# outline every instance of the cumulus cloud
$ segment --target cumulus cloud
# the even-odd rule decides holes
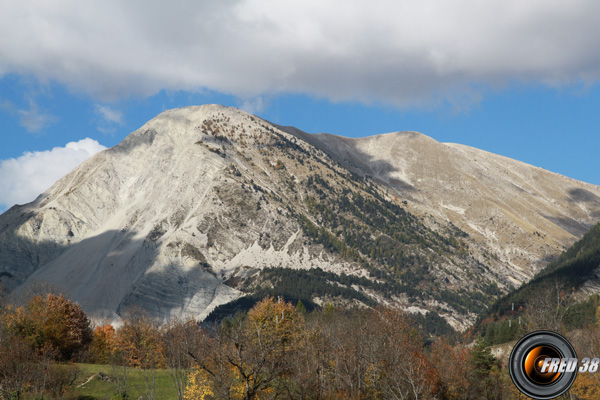
[[[215,90],[245,99],[282,93],[302,93],[337,101],[381,102],[407,106],[447,101],[454,104],[476,102],[485,91],[516,82],[552,85],[597,82],[600,78],[600,2],[593,0],[560,1],[556,0],[491,0],[377,1],[309,0],[291,3],[274,0],[237,0],[222,2],[159,1],[155,0],[86,2],[21,0],[4,4],[0,19],[0,73],[30,74],[41,80],[55,80],[103,101],[134,95],[149,96],[163,90]]]
[[[0,208],[8,208],[15,204],[22,204],[32,201],[60,178],[91,156],[106,148],[95,140],[88,138],[75,142],[70,142],[64,147],[56,147],[51,150],[44,151],[28,152],[19,157],[0,161]]]

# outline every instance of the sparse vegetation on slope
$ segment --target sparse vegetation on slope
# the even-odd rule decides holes
[[[256,219],[265,212],[276,211],[278,216],[296,221],[306,239],[303,246],[312,245],[311,252],[325,251],[333,258],[368,272],[370,286],[365,284],[353,289],[340,286],[336,290],[345,294],[341,297],[356,299],[371,306],[379,297],[407,304],[419,302],[421,307],[429,310],[431,301],[448,305],[461,314],[473,314],[481,311],[501,292],[490,278],[478,272],[485,269],[470,255],[468,245],[463,241],[468,235],[451,223],[432,229],[402,207],[397,199],[390,199],[385,188],[367,176],[362,176],[344,169],[318,149],[257,119],[255,124],[243,125],[232,124],[224,114],[211,120],[204,121],[199,129],[208,136],[204,141],[208,147],[216,139],[220,144],[220,149],[228,154],[235,150],[241,156],[242,164],[230,163],[226,169],[235,183],[220,188],[217,192],[220,200],[229,205],[232,224]],[[302,298],[310,307],[312,299],[308,294],[288,293],[287,277],[280,274],[279,294],[272,287],[268,293],[285,295],[290,298]],[[261,232],[257,241],[266,251],[272,244],[276,250],[284,244],[276,241],[283,235],[270,232]],[[259,298],[265,293],[255,286],[235,286]],[[311,296],[318,297],[325,291],[334,296],[332,287],[318,289],[313,284]],[[468,285],[457,284],[466,280],[466,274],[480,276],[476,283],[471,280]],[[269,279],[271,273],[266,270],[262,279]],[[276,217],[274,229],[281,229]],[[258,152],[260,158],[252,157],[253,152]],[[246,300],[238,300],[236,304],[248,303]],[[375,297],[366,295],[368,289]],[[340,282],[342,277],[331,280]]]
[[[536,294],[545,287],[557,287],[566,294],[570,293],[578,289],[586,282],[594,277],[594,273],[600,265],[600,224],[597,224],[577,242],[563,253],[558,259],[550,264],[530,281],[511,293],[498,300],[496,304],[490,308],[490,313],[502,314],[509,310],[513,303],[523,305],[531,298],[535,298]]]
[[[420,314],[435,313],[462,330],[497,297],[529,277],[525,264],[538,254],[549,256],[569,237],[559,225],[578,232],[597,211],[594,187],[542,172],[527,165],[460,146],[442,144],[417,133],[395,133],[354,140],[330,135],[308,135],[292,128],[282,128],[238,110],[212,105],[165,111],[109,151],[99,153],[56,184],[36,202],[4,212],[0,232],[0,281],[10,290],[23,283],[23,290],[35,280],[48,281],[67,289],[87,312],[118,313],[135,304],[161,318],[175,313],[203,318],[216,306],[246,295],[278,294],[276,289],[305,300],[307,307],[322,300],[350,304],[388,304]],[[315,270],[302,276],[271,271],[276,268]],[[345,284],[345,275],[362,276],[362,284]],[[531,216],[531,203],[547,217]],[[291,291],[299,282],[311,289]],[[119,288],[106,293],[116,280]],[[270,289],[266,282],[279,282]],[[316,283],[318,276],[327,282]]]
[[[578,292],[584,284],[594,284],[598,278],[594,275],[600,266],[600,224],[597,224],[578,241],[561,255],[545,269],[541,271],[529,282],[507,295],[502,297],[485,312],[481,316],[475,329],[485,336],[487,343],[496,344],[516,339],[528,327],[517,327],[515,322],[509,330],[508,320],[519,321],[529,314],[543,316],[544,306],[549,307],[555,322],[548,321],[544,323],[556,325],[555,329],[569,330],[580,329],[595,323],[597,318],[597,311],[600,301],[597,295],[587,297]],[[546,299],[545,304],[540,304],[540,300]]]

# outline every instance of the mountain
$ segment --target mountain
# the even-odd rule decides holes
[[[525,330],[545,329],[568,332],[579,331],[598,322],[599,315],[597,311],[600,304],[600,222],[593,227],[588,232],[533,278],[516,289],[501,297],[484,312],[480,314],[477,321],[469,331],[475,335],[481,334],[489,346],[518,340]],[[521,319],[526,322],[524,326],[520,326]]]
[[[351,304],[391,304],[425,316],[439,314],[455,327],[464,327],[499,296],[526,281],[600,219],[600,187],[583,183],[513,160],[460,145],[440,143],[416,132],[401,132],[354,139],[325,134],[310,135],[294,128],[278,126],[236,109],[213,105],[166,111],[129,135],[123,142],[90,158],[29,204],[13,207],[0,216],[0,281],[14,296],[25,295],[44,282],[68,295],[93,316],[115,318],[128,307],[139,306],[157,317],[185,316],[205,317],[215,308],[245,294],[282,291],[318,304],[330,301]]]
[[[420,216],[431,215],[436,219],[449,220],[484,246],[510,269],[511,279],[516,284],[522,283],[544,267],[553,258],[589,230],[594,223],[600,220],[600,187],[580,182],[504,157],[462,145],[441,143],[417,132],[401,132],[354,139],[326,134],[313,135],[311,142],[324,150],[340,163],[351,170],[371,175],[380,183],[393,189],[397,195],[410,203],[411,211]]]
[[[558,288],[571,296],[570,303],[575,303],[587,300],[590,295],[600,293],[600,223],[598,223],[574,244],[565,251],[554,261],[530,280],[514,291],[503,297],[489,309],[487,313],[494,313],[500,316],[508,311],[511,304],[525,305],[539,293],[545,290]],[[591,311],[595,315],[596,307]]]

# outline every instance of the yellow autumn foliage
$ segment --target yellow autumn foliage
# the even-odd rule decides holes
[[[188,384],[185,391],[184,396],[184,400],[208,400],[213,398],[214,393],[211,385],[211,381],[208,373],[202,369],[196,368],[189,374],[188,380]]]

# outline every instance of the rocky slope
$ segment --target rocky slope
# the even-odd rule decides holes
[[[398,197],[407,200],[417,215],[431,215],[438,219],[450,221],[486,247],[488,251],[510,268],[513,282],[518,285],[537,272],[558,254],[586,232],[596,222],[600,221],[600,187],[584,183],[514,160],[459,144],[440,143],[424,135],[414,132],[399,132],[356,139],[352,139],[326,134],[314,135],[312,142],[323,148],[339,162],[353,170],[369,174],[394,191]]]
[[[417,312],[436,311],[456,327],[464,326],[495,297],[526,280],[600,218],[600,189],[519,162],[459,145],[442,144],[420,134],[410,132],[351,139],[328,135],[309,135],[292,128],[279,127],[236,109],[209,105],[166,111],[129,136],[120,144],[90,158],[30,204],[14,207],[0,216],[0,280],[16,296],[30,292],[41,283],[47,283],[78,301],[89,314],[113,318],[134,304],[159,317],[182,316],[205,317],[214,307],[237,298],[242,292],[277,286],[279,278],[259,272],[266,267],[281,267],[312,271],[317,267],[330,274],[326,284],[360,294],[351,301],[389,303]],[[336,301],[336,297],[322,296],[315,301]]]

